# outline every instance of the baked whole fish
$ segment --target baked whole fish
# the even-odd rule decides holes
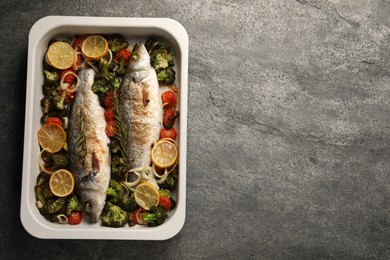
[[[150,154],[150,149],[153,143],[158,139],[162,124],[163,114],[161,98],[159,92],[159,86],[155,70],[150,64],[150,57],[145,47],[142,43],[137,43],[133,48],[128,67],[123,80],[119,96],[120,106],[123,116],[124,122],[127,126],[128,131],[127,152],[127,158],[131,168],[136,168],[150,165],[151,161]]]
[[[106,194],[110,179],[110,156],[109,145],[110,141],[105,132],[106,122],[104,115],[104,110],[100,105],[98,97],[91,89],[94,79],[95,72],[91,69],[85,69],[79,72],[80,84],[75,97],[75,100],[72,106],[69,121],[69,141],[68,139],[70,168],[75,177],[75,189],[83,205],[91,223],[97,222],[101,214],[105,204]]]

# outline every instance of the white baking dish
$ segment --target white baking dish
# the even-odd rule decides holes
[[[40,238],[73,239],[123,239],[146,240],[162,240],[170,238],[177,234],[184,225],[186,204],[186,161],[187,105],[188,50],[188,34],[181,24],[171,19],[163,18],[124,18],[48,16],[37,21],[32,27],[29,35],[25,122],[24,153],[23,172],[20,215],[23,226],[31,235]],[[88,34],[110,34],[117,33],[122,35],[127,39],[145,39],[151,35],[165,40],[173,49],[176,59],[176,66],[180,116],[177,122],[179,155],[179,176],[176,197],[177,205],[165,223],[157,227],[150,227],[138,225],[131,227],[115,228],[103,227],[98,223],[92,225],[85,221],[78,225],[63,225],[49,222],[41,215],[36,207],[34,188],[39,171],[37,160],[39,152],[39,146],[37,138],[37,133],[40,126],[40,118],[42,114],[40,107],[40,102],[42,95],[41,86],[43,82],[42,67],[42,61],[49,41],[53,38],[69,35]]]

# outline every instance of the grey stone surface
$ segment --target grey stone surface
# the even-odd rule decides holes
[[[1,231],[0,255],[2,259],[24,259],[30,256],[63,259],[77,258],[102,259],[140,258],[163,259],[388,259],[390,255],[390,118],[390,1],[380,0],[306,0],[224,1],[220,0],[184,1],[166,1],[162,0],[140,1],[11,1],[1,1],[0,57],[2,62],[0,78],[1,165]],[[170,240],[158,242],[134,241],[42,240],[30,236],[21,225],[19,216],[23,139],[24,111],[28,32],[35,21],[46,15],[153,17],[170,17],[180,22],[187,30],[190,38],[187,197],[187,216],[185,226],[179,234]]]

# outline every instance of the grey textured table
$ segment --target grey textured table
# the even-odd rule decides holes
[[[61,259],[79,258],[96,259],[144,258],[171,259],[385,259],[390,257],[390,159],[390,1],[381,0],[359,1],[321,0],[211,1],[101,1],[30,1],[23,3],[7,0],[1,2],[1,75],[0,119],[2,123],[0,152],[1,192],[1,230],[0,259],[24,259],[31,256]],[[30,236],[22,227],[19,216],[22,158],[28,32],[35,21],[46,15],[115,16],[138,17],[169,17],[181,22],[188,31],[190,42],[187,196],[187,217],[183,230],[172,239],[160,242],[136,241],[41,240]]]

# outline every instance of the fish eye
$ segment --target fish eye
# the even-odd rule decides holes
[[[138,53],[133,53],[131,57],[131,60],[135,62],[138,61],[139,57]]]
[[[86,212],[92,211],[91,210],[91,205],[89,201],[86,201],[84,205],[84,208]]]

